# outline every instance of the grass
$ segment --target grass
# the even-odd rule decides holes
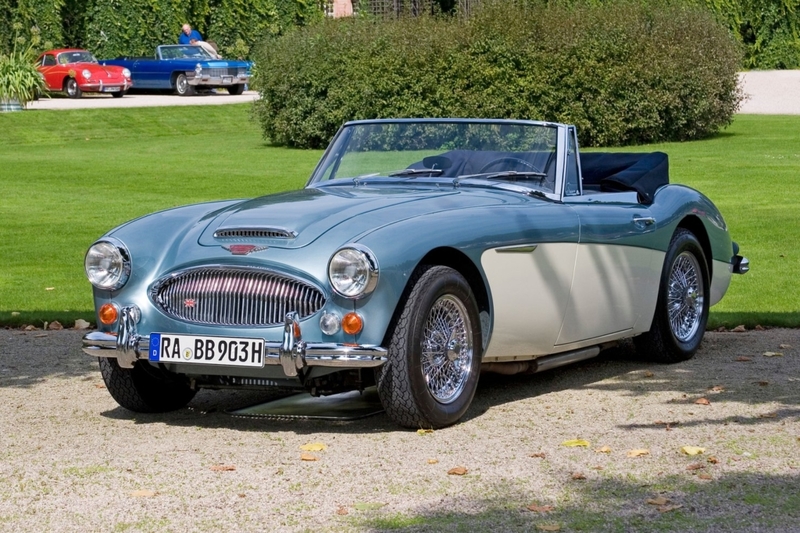
[[[265,142],[257,125],[249,120],[249,105],[187,107],[57,111],[34,111],[0,115],[0,324],[16,325],[58,320],[68,325],[78,318],[94,321],[90,287],[83,274],[83,256],[88,246],[108,229],[149,212],[187,203],[225,198],[250,197],[302,186],[322,153],[275,147]],[[754,269],[744,277],[735,277],[725,300],[713,308],[709,326],[757,325],[800,326],[800,295],[795,275],[800,265],[800,251],[794,244],[800,241],[800,188],[795,184],[800,168],[800,117],[739,115],[731,127],[712,139],[694,142],[660,144],[633,148],[640,151],[662,150],[670,155],[672,181],[699,188],[721,208],[732,234]]]

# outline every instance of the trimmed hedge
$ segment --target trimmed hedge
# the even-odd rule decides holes
[[[451,117],[530,118],[576,124],[583,146],[619,145],[702,138],[729,124],[741,98],[736,75],[741,58],[734,40],[706,9],[676,4],[647,5],[637,2],[617,1],[588,5],[526,5],[491,2],[468,20],[422,17],[379,23],[366,19],[328,20],[267,41],[258,52],[256,78],[262,94],[254,109],[266,138],[276,143],[299,147],[323,147],[345,120],[394,117]]]

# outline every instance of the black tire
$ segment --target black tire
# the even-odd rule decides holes
[[[392,324],[387,362],[376,370],[377,388],[381,402],[389,417],[401,426],[412,428],[439,428],[454,424],[462,417],[472,402],[479,378],[482,353],[481,329],[477,304],[468,283],[456,270],[442,266],[427,266],[418,269],[409,284],[410,289],[401,313]],[[449,329],[427,327],[443,325]]]
[[[184,407],[196,395],[196,390],[192,390],[185,378],[153,366],[146,362],[138,361],[132,369],[121,368],[115,358],[100,358],[99,363],[102,376],[109,392],[119,405],[128,410],[140,413],[156,413],[172,411]]]
[[[127,91],[121,91],[117,92],[111,93],[114,98],[121,98],[126,95]]]
[[[193,96],[196,92],[193,86],[189,85],[187,76],[183,73],[179,73],[175,79],[175,90],[178,95],[183,96]]]
[[[229,94],[232,95],[239,95],[243,94],[244,90],[244,84],[239,84],[235,85],[232,85],[228,87],[227,88]]]
[[[69,98],[77,99],[82,96],[82,92],[75,78],[68,77],[64,82],[64,91]]]
[[[709,276],[707,262],[701,245],[693,233],[680,227],[673,236],[666,255],[661,276],[657,305],[650,331],[635,338],[634,343],[640,356],[648,360],[661,363],[675,363],[691,359],[699,347],[704,336],[709,310]]]

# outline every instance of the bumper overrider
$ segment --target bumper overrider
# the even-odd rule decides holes
[[[283,337],[280,342],[265,341],[265,365],[281,365],[285,374],[290,377],[297,376],[299,372],[308,367],[316,366],[350,368],[365,368],[381,366],[386,360],[387,350],[379,346],[357,345],[346,345],[334,343],[308,343],[302,340],[296,312],[291,312],[285,315]],[[149,335],[138,335],[136,325],[139,310],[132,307],[126,307],[121,310],[117,334],[95,331],[87,333],[83,338],[83,351],[90,356],[116,358],[119,365],[124,368],[132,368],[135,362],[140,359],[147,360],[150,343]]]

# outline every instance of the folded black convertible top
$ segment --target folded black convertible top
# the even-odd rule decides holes
[[[639,197],[639,201],[644,204],[652,204],[657,188],[669,183],[669,167],[667,154],[662,152],[640,153],[605,153],[592,152],[581,154],[581,168],[584,186],[599,185],[602,192],[636,191]]]

